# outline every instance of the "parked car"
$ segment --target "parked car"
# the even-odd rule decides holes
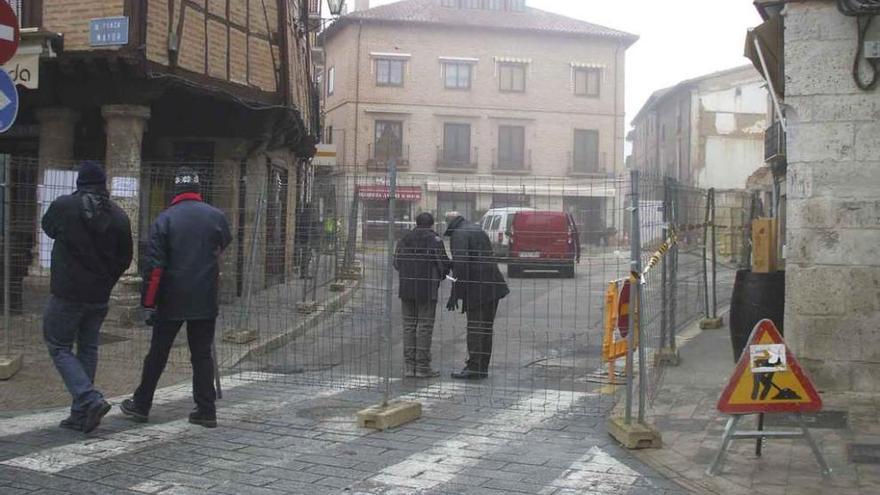
[[[568,213],[551,211],[525,211],[514,214],[511,229],[505,234],[509,241],[508,277],[520,277],[525,270],[556,270],[565,278],[575,278],[575,264],[580,261],[580,240],[576,224],[572,216]]]
[[[506,207],[504,208],[494,208],[489,210],[482,218],[480,225],[490,238],[495,256],[502,257],[507,257],[509,253],[509,238],[505,235],[511,228],[515,213],[526,211],[536,211],[532,208],[524,207]]]

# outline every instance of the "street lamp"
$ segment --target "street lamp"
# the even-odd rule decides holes
[[[345,0],[327,0],[329,8],[331,15],[336,16],[340,16],[344,10],[345,4]]]

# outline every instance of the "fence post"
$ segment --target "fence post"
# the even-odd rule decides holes
[[[706,318],[700,322],[701,329],[720,329],[723,325],[723,320],[717,316],[717,261],[716,238],[715,189],[710,187],[707,196],[707,208],[706,213],[707,225],[704,234],[703,262],[704,268],[704,279],[706,314]],[[708,249],[711,241],[711,268],[712,275],[711,308],[709,304],[709,292],[707,266]],[[711,240],[710,242],[707,238],[711,230]]]
[[[22,355],[13,355],[11,341],[10,286],[11,258],[10,254],[11,234],[11,218],[10,164],[9,155],[0,155],[0,166],[2,166],[3,219],[3,266],[4,270],[3,277],[3,316],[5,337],[3,352],[0,356],[0,380],[6,380],[13,377],[21,369],[22,361]]]
[[[639,179],[639,172],[634,169],[631,173],[631,231],[630,236],[631,258],[629,329],[627,337],[626,368],[626,398],[624,418],[613,416],[606,422],[608,433],[625,447],[630,449],[643,448],[659,448],[661,444],[660,434],[645,422],[647,387],[647,376],[646,353],[647,340],[641,331],[641,305],[644,295],[641,282],[641,238]],[[634,354],[638,345],[639,365],[639,399],[638,422],[632,422],[633,380]],[[636,335],[638,335],[638,341],[636,345]]]
[[[392,351],[392,339],[393,321],[392,316],[394,271],[393,266],[395,250],[395,219],[397,187],[397,159],[393,157],[389,161],[389,178],[390,182],[388,207],[387,254],[385,289],[385,308],[386,322],[383,341],[385,357],[384,370],[384,389],[382,407],[388,407],[390,397],[390,383]]]
[[[634,354],[637,343],[636,338],[637,325],[635,315],[638,302],[637,297],[639,279],[631,276],[629,315],[628,322],[627,349],[625,366],[626,372],[625,409],[624,423],[629,427],[632,423],[633,396],[634,378]],[[630,216],[630,240],[631,256],[630,273],[635,274],[640,273],[639,267],[640,263],[640,232],[639,197],[639,174],[638,170],[632,170],[630,177],[630,193],[631,197]],[[640,368],[644,367],[640,362]]]
[[[670,280],[669,301],[669,325],[670,343],[673,358],[677,364],[676,338],[677,328],[678,288],[678,272],[679,246],[676,242],[670,249],[669,276]],[[681,189],[678,182],[675,179],[671,180],[672,190],[670,191],[671,213],[671,223],[675,226],[681,223],[680,218],[681,218],[680,211],[681,206],[680,195]]]
[[[675,334],[676,334],[674,313],[677,294],[674,289],[678,289],[674,282],[678,272],[674,269],[675,251],[677,244],[673,244],[663,256],[660,268],[661,272],[661,331],[660,346],[656,358],[657,365],[668,365],[677,366],[679,361],[676,349]],[[673,202],[673,192],[674,182],[671,178],[665,177],[663,183],[664,192],[663,197],[663,241],[669,239],[670,235],[676,233],[677,226]]]

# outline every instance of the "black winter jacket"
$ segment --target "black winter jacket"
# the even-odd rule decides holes
[[[462,301],[462,307],[464,311],[484,304],[502,299],[509,294],[509,289],[496,261],[488,235],[477,225],[466,221],[462,216],[451,221],[445,234],[451,238],[452,266],[452,275],[456,280],[453,285],[452,298]]]
[[[198,194],[186,193],[176,196],[170,207],[161,213],[152,225],[144,265],[144,279],[143,302],[144,307],[156,309],[155,320],[160,321],[204,320],[217,318],[219,310],[219,260],[222,252],[232,241],[229,225],[223,212],[203,202]]]
[[[416,228],[405,235],[398,243],[395,254],[394,267],[399,271],[399,297],[404,300],[420,302],[437,302],[439,285],[449,272],[450,264],[442,238],[430,228]]]
[[[53,201],[41,222],[44,231],[54,242],[51,258],[51,292],[54,296],[71,301],[85,303],[107,303],[114,286],[131,263],[133,254],[133,246],[130,222],[124,211],[111,201],[105,188],[84,187],[69,195],[62,196]]]

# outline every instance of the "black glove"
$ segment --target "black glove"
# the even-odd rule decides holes
[[[448,301],[446,306],[447,310],[452,311],[456,311],[458,308],[458,300],[455,298],[451,296]]]
[[[153,327],[157,321],[155,319],[156,315],[156,308],[143,308],[143,313],[144,321],[147,326]]]

